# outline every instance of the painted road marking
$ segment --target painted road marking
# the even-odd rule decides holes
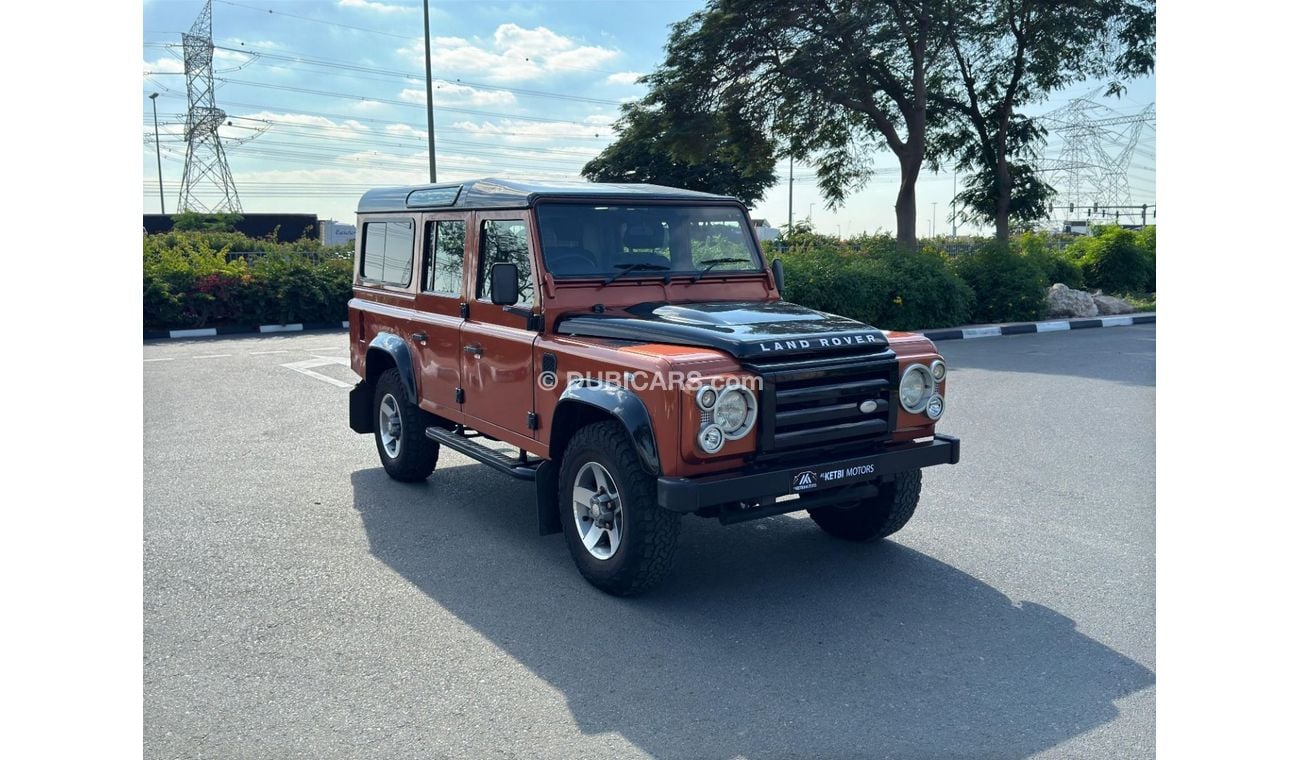
[[[1001,336],[1001,331],[999,326],[988,327],[970,328],[962,329],[963,338],[968,339]]]
[[[1057,331],[1068,331],[1070,328],[1068,321],[1056,321],[1052,322],[1041,322],[1036,325],[1038,333]]]
[[[146,362],[173,361],[175,357],[170,357],[166,358],[147,358],[142,361]]]
[[[346,389],[352,388],[353,384],[324,375],[314,371],[314,368],[332,365],[349,366],[349,360],[345,357],[318,357],[318,358],[279,365],[284,367],[335,386]]]
[[[230,354],[213,354],[211,355],[200,355],[192,357],[195,359],[201,359],[220,358],[233,356]]]
[[[287,350],[275,350],[271,351],[258,351],[250,352],[250,355],[280,354],[289,353],[291,352]]]

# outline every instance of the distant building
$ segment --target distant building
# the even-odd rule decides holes
[[[348,244],[354,242],[356,238],[356,226],[352,224],[341,223],[330,219],[320,220],[321,238],[322,244],[327,246]]]
[[[780,235],[780,231],[776,228],[769,225],[766,219],[758,218],[760,219],[752,219],[756,235],[760,241],[770,241],[779,239]]]
[[[252,238],[270,238],[282,243],[293,242],[305,237],[312,238],[317,236],[318,217],[314,214],[270,213],[242,213],[234,224],[234,230]],[[143,225],[148,235],[172,231],[174,218],[170,215],[152,214],[143,214]]]

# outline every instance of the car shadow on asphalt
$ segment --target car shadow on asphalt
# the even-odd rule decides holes
[[[669,580],[647,596],[631,599],[610,598],[587,585],[575,571],[561,536],[537,537],[532,485],[502,478],[479,466],[442,468],[421,485],[396,484],[377,468],[352,473],[354,507],[362,520],[373,555],[566,697],[571,718],[585,735],[616,732],[654,757],[1026,757],[1104,724],[1117,716],[1116,700],[1154,685],[1152,670],[1078,632],[1072,620],[1032,601],[1015,601],[966,573],[906,546],[906,530],[894,541],[860,546],[830,539],[805,517],[785,516],[727,527],[687,516],[675,571]]]

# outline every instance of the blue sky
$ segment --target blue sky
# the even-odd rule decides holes
[[[299,211],[351,222],[357,197],[369,186],[423,182],[427,177],[421,5],[409,0],[213,0],[217,103],[229,113],[231,125],[221,131],[245,211]],[[660,62],[669,26],[703,5],[699,0],[553,0],[546,3],[436,0],[431,2],[439,181],[486,176],[577,178],[580,167],[610,141],[619,103],[644,93],[634,79]],[[188,30],[202,8],[200,0],[151,0],[144,4],[142,111],[145,212],[159,210],[149,94],[157,91],[167,209],[175,210],[185,147],[180,138],[186,97],[179,33]],[[881,175],[838,210],[827,210],[819,199],[811,168],[796,164],[793,198],[796,218],[811,216],[819,230],[835,234],[893,230],[896,163],[886,152],[875,159]],[[924,236],[934,215],[938,233],[949,229],[945,209],[952,197],[953,175],[925,173],[918,189],[918,229]],[[1133,203],[1155,202],[1154,132],[1149,129],[1139,137],[1130,172]],[[779,224],[787,217],[786,165],[780,165],[782,180],[751,212]],[[1106,104],[1122,114],[1134,113],[1154,100],[1154,79],[1133,83],[1126,97]],[[1078,84],[1038,107],[1047,111],[1094,88]],[[1062,146],[1059,137],[1048,143],[1049,157]]]

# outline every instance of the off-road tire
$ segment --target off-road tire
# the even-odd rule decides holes
[[[425,428],[432,424],[432,417],[408,399],[399,371],[395,368],[390,368],[380,375],[374,390],[374,403],[372,412],[374,419],[374,436],[381,463],[389,476],[400,482],[419,482],[424,480],[435,470],[440,448],[439,443],[425,436]],[[396,456],[391,456],[384,446],[381,408],[385,398],[391,397],[395,400],[401,423],[400,442]]]
[[[830,535],[847,540],[863,542],[880,540],[900,530],[910,520],[918,504],[921,490],[921,470],[917,469],[897,474],[892,482],[879,484],[879,492],[877,496],[848,503],[844,505],[832,505],[810,510],[809,515],[820,528]]]
[[[680,525],[680,516],[657,505],[656,479],[644,469],[624,428],[618,422],[606,421],[591,424],[579,429],[565,447],[560,468],[558,489],[560,516],[566,543],[581,574],[594,586],[612,595],[629,596],[644,592],[662,580],[672,568]],[[610,559],[597,559],[583,546],[574,514],[573,489],[578,472],[587,462],[595,462],[604,467],[612,477],[620,499],[623,518],[620,544]]]

